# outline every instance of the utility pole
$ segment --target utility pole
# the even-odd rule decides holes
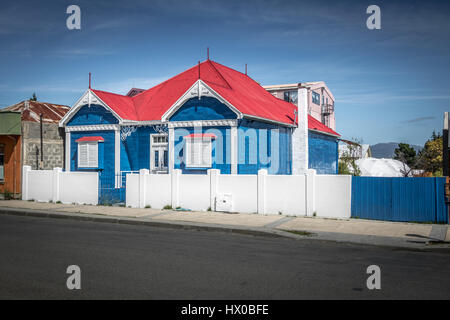
[[[449,177],[449,114],[448,112],[444,112],[444,117],[443,138],[443,176]]]

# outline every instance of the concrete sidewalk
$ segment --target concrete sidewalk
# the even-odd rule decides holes
[[[357,219],[341,220],[306,217],[293,217],[278,215],[241,214],[231,214],[215,212],[202,212],[144,209],[117,207],[44,203],[16,200],[0,201],[0,213],[58,217],[74,217],[87,220],[144,224],[155,226],[190,228],[209,230],[220,230],[224,231],[296,238],[302,238],[307,237],[313,239],[387,246],[416,248],[441,247],[450,247],[450,229],[445,225],[422,224],[363,220]]]

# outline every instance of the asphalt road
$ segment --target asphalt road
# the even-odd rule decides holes
[[[206,232],[67,220],[0,215],[0,299],[7,299],[239,299],[364,299],[371,298],[450,299],[450,253],[420,252],[407,250],[325,242],[314,240],[297,240],[281,238],[271,238],[213,232]],[[366,267],[374,264],[381,267],[381,290],[368,290],[366,286]],[[66,285],[68,265],[78,265],[81,269],[81,290],[67,290]]]

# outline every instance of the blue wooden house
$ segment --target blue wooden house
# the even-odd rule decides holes
[[[65,130],[65,171],[100,171],[101,181],[114,180],[114,187],[121,186],[124,174],[146,168],[155,173],[167,173],[174,169],[180,169],[187,174],[205,174],[210,168],[219,169],[222,174],[257,174],[259,169],[267,169],[269,174],[303,174],[309,167],[323,174],[336,174],[337,170],[339,134],[307,114],[306,108],[296,106],[273,96],[247,75],[210,60],[207,60],[148,90],[133,90],[126,96],[89,88],[59,123]],[[299,88],[299,100],[304,95]]]

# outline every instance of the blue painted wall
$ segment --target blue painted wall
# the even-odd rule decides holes
[[[216,135],[217,138],[212,140],[212,168],[186,168],[184,161],[185,141],[183,137],[193,133],[200,133],[198,130],[194,132],[194,128],[190,127],[191,128],[178,128],[174,129],[175,142],[174,143],[174,169],[181,169],[183,173],[190,174],[206,174],[208,169],[219,169],[222,174],[231,174],[230,155],[230,127],[203,127],[201,133],[211,133]]]
[[[71,132],[70,165],[70,171],[99,171],[99,169],[84,169],[78,167],[78,143],[74,141],[80,138],[87,136],[98,136],[102,137],[106,141],[98,143],[103,145],[103,152],[101,152],[99,147],[99,156],[102,159],[99,159],[99,163],[103,163],[103,170],[100,171],[107,171],[112,170],[112,175],[114,172],[114,131],[89,131],[85,132]]]
[[[308,144],[309,152],[309,168],[316,170],[318,174],[338,174],[338,142],[336,138],[330,136],[317,133],[310,131],[308,135],[309,141],[309,146]]]
[[[119,122],[111,112],[107,110],[103,107],[99,105],[91,105],[89,108],[87,105],[80,108],[77,112],[70,120],[67,124],[69,126],[85,125],[100,124],[116,124]]]
[[[271,124],[243,119],[240,122],[238,128],[238,174],[257,174],[258,170],[263,169],[267,169],[269,174],[291,174],[291,129]]]
[[[190,99],[179,108],[170,119],[170,121],[181,121],[204,120],[211,120],[232,119],[236,119],[237,117],[235,113],[229,108],[224,104],[214,98],[208,97],[202,97],[201,99],[195,98]]]
[[[141,169],[150,169],[150,135],[157,133],[151,126],[139,126],[137,130],[127,137],[126,141],[121,141],[121,171],[137,171]]]

